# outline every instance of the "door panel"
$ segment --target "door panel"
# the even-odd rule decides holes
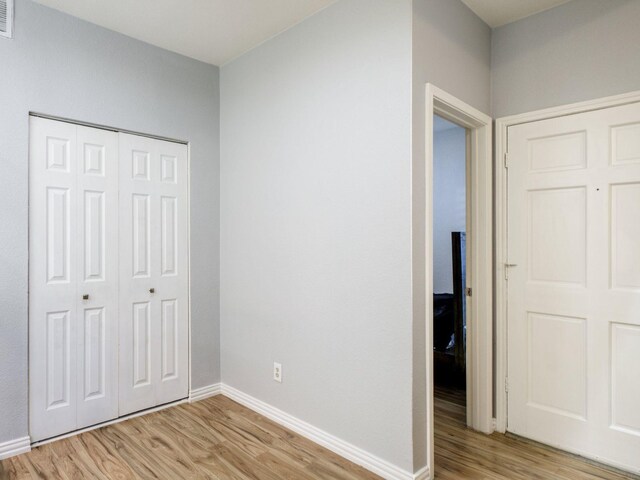
[[[133,278],[149,278],[151,274],[150,270],[151,256],[150,231],[150,220],[151,216],[150,209],[150,196],[147,194],[132,194],[132,216],[133,230],[131,239],[133,256]]]
[[[76,248],[78,270],[77,274],[78,324],[77,396],[78,400],[77,429],[117,418],[118,390],[117,374],[118,356],[118,220],[118,137],[114,132],[81,126],[77,126],[77,149],[78,167],[77,171],[78,233]]]
[[[119,134],[121,168],[120,183],[120,204],[121,214],[120,241],[120,354],[119,376],[120,390],[119,415],[124,415],[157,405],[154,377],[160,361],[159,352],[154,346],[154,333],[158,328],[154,323],[157,307],[150,292],[158,275],[154,268],[158,263],[158,241],[152,241],[153,232],[158,230],[159,213],[152,205],[156,194],[157,170],[154,166],[155,152],[154,139]]]
[[[518,265],[509,269],[508,290],[508,431],[633,470],[640,471],[640,420],[636,406],[640,404],[640,379],[637,366],[640,360],[640,229],[638,219],[640,203],[640,104],[624,106],[519,125],[508,128],[509,167],[508,174],[508,263]]]
[[[640,183],[631,183],[611,186],[611,248],[611,275],[612,289],[632,290],[640,291],[640,226],[638,206],[640,206]]]
[[[71,403],[71,380],[72,376],[71,365],[71,332],[70,311],[52,312],[47,314],[46,330],[47,344],[46,348],[47,356],[46,373],[47,395],[46,406],[48,410],[59,408],[69,407]]]
[[[160,330],[160,366],[157,397],[158,403],[165,403],[186,397],[188,393],[188,263],[188,217],[187,193],[188,183],[187,146],[164,141],[156,141],[157,153],[159,160],[159,183],[157,187],[158,196],[156,200],[160,212],[159,249],[159,277],[157,283],[156,292]]]
[[[37,441],[117,417],[117,252],[118,208],[117,185],[118,159],[116,133],[55,121],[32,117],[30,139],[30,425],[32,440]]]
[[[120,134],[120,153],[123,164],[120,179],[120,197],[121,211],[125,217],[121,221],[120,319],[121,337],[120,387],[120,415],[126,414],[183,398],[188,395],[188,315],[187,306],[188,290],[187,182],[187,163],[186,146],[147,138]]]
[[[84,400],[91,400],[103,397],[107,390],[106,385],[107,377],[105,361],[106,352],[105,335],[106,325],[104,308],[93,308],[91,309],[85,309],[84,324],[84,385]]]
[[[29,240],[30,260],[29,264],[30,362],[30,428],[32,440],[36,441],[76,429],[76,368],[77,316],[76,272],[75,239],[77,235],[76,202],[77,180],[76,163],[76,126],[32,117],[30,121],[30,195]]]

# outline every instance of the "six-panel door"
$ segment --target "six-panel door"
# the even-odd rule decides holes
[[[135,193],[129,211],[124,208],[119,193],[122,164],[132,174],[119,150],[118,133],[32,117],[30,141],[30,304],[30,434],[34,442],[116,418],[119,414],[119,385],[129,388],[120,377],[120,372],[133,371],[133,387],[147,379],[152,385],[144,408],[187,396],[187,298],[186,146],[145,139],[158,150],[158,174],[146,205],[143,191]],[[127,298],[120,293],[120,281],[127,261],[121,252],[120,233],[132,229],[139,240],[135,266],[126,266],[133,279],[155,272],[159,296],[143,299],[126,308],[121,307]],[[137,329],[118,330],[124,312],[127,319],[135,318]],[[126,368],[125,364],[130,345],[137,354],[137,360]],[[154,229],[150,222],[155,214]]]
[[[117,375],[118,189],[118,143],[116,133],[31,117],[30,157],[30,423],[32,440],[36,441],[115,418],[117,414]]]
[[[518,266],[509,269],[508,298],[508,431],[611,463],[631,470],[640,471],[640,291],[640,103],[623,106],[509,127],[508,133],[509,167],[508,262]]]

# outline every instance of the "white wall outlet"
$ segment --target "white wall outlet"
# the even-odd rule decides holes
[[[274,362],[273,369],[273,379],[278,382],[282,384],[282,366],[280,363]]]

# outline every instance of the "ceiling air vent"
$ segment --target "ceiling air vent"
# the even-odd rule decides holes
[[[13,15],[13,4],[14,0],[0,0],[0,36],[11,38],[12,37]]]

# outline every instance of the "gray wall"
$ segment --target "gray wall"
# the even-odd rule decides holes
[[[411,400],[411,8],[410,0],[342,0],[229,64],[221,69],[221,330],[223,382],[260,399],[404,469],[412,471]],[[273,361],[283,363],[283,384],[272,381]]]
[[[457,231],[466,232],[466,130],[460,126],[434,133],[434,152],[433,229],[433,287],[434,293],[453,293],[453,278],[451,233]]]
[[[0,177],[0,410],[0,443],[28,435],[28,296],[28,112],[33,111],[137,131],[191,141],[191,219],[192,231],[191,256],[198,261],[192,262],[192,337],[193,387],[200,387],[219,381],[219,207],[219,93],[217,68],[153,47],[49,9],[27,0],[16,0],[15,35],[14,40],[0,39],[0,163],[2,170]]]
[[[426,195],[432,195],[433,191],[428,191],[424,182],[425,169],[425,84],[429,82],[485,113],[490,113],[490,88],[491,32],[488,26],[460,1],[444,0],[413,0],[413,91],[412,182],[413,220],[412,225],[413,247],[413,386],[413,411],[414,465],[416,470],[427,464],[426,424],[425,317],[425,214],[424,207]]]
[[[566,4],[493,30],[493,62],[492,80],[494,117],[498,117],[638,90],[640,89],[640,0],[575,0]]]

